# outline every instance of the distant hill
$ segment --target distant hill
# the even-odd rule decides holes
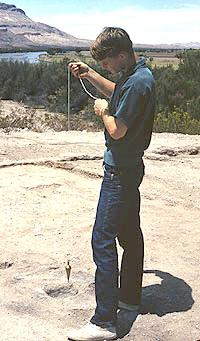
[[[73,36],[48,25],[41,23],[35,22],[29,18],[23,10],[18,8],[14,5],[10,5],[5,3],[0,3],[0,49],[23,48],[21,49],[30,48],[37,49],[41,48],[54,47],[62,47],[62,48],[71,46],[80,47],[86,47],[90,45],[92,41],[85,39],[79,39]]]
[[[176,49],[180,50],[185,49],[200,49],[200,43],[198,42],[191,42],[189,43],[183,43],[165,44],[134,44],[134,46],[138,48],[155,49]]]
[[[59,30],[58,29],[45,24],[36,22],[30,19],[23,10],[15,6],[0,2],[0,49],[35,49],[56,48],[79,47],[90,47],[92,40],[80,39]],[[138,48],[155,49],[179,49],[200,48],[200,43],[196,42],[190,42],[192,43],[180,44],[135,44],[134,46]]]

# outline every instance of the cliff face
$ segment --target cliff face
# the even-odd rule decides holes
[[[10,5],[5,3],[0,3],[0,48],[14,48],[12,47],[21,48],[59,47],[76,46],[81,46],[83,47],[88,46],[92,43],[88,40],[84,39],[79,39],[73,36],[48,25],[36,22],[30,19],[23,10],[18,8],[14,5]]]

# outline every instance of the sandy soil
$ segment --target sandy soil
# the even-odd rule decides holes
[[[0,251],[0,325],[2,341],[40,341],[44,340],[53,341],[67,340],[67,330],[73,327],[80,326],[89,319],[95,306],[94,295],[94,268],[90,245],[91,231],[95,216],[95,212],[102,175],[102,159],[104,144],[102,133],[73,132],[56,132],[37,133],[24,131],[4,133],[0,131],[0,236],[1,240]],[[200,136],[192,136],[176,134],[154,134],[150,148],[145,155],[146,175],[141,186],[142,204],[141,211],[142,227],[145,239],[145,268],[143,284],[143,296],[140,316],[134,324],[130,333],[122,340],[149,341],[196,341],[200,339],[200,275],[199,266],[200,244],[200,219]],[[64,266],[69,258],[72,267],[71,278],[68,285]]]

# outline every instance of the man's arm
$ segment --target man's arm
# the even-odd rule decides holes
[[[96,115],[101,117],[105,126],[105,127],[109,134],[113,139],[117,140],[123,137],[126,133],[128,128],[127,127],[123,122],[123,121],[114,117],[110,115],[109,116],[108,103],[106,100],[102,99],[98,99],[95,101],[94,110]]]
[[[78,63],[70,63],[69,65],[74,76],[87,79],[92,85],[93,85],[102,93],[107,97],[111,97],[115,87],[115,83],[107,79],[102,76],[97,72],[91,68],[86,64],[81,62],[76,62]]]
[[[88,65],[81,62],[71,63],[69,65],[74,76],[87,79],[92,84],[101,92],[106,96],[110,98],[115,87],[115,83],[105,78],[95,71],[88,66]],[[127,128],[123,121],[116,118],[110,115],[109,116],[108,103],[105,99],[98,99],[95,101],[94,110],[96,115],[101,117],[106,129],[112,138],[116,140],[121,138],[127,133]]]

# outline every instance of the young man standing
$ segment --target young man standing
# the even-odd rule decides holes
[[[108,102],[104,99],[96,99],[94,107],[94,111],[103,121],[105,128],[105,139],[106,149],[104,155],[104,176],[101,188],[92,237],[93,258],[97,268],[95,278],[96,310],[89,323],[79,329],[73,331],[67,336],[72,340],[113,340],[121,334],[118,322],[122,317],[121,327],[125,328],[127,333],[130,329],[130,321],[134,321],[137,317],[141,298],[143,267],[144,245],[142,232],[140,226],[140,197],[139,188],[144,175],[144,166],[142,157],[151,140],[155,102],[155,83],[151,72],[146,65],[144,58],[138,58],[134,52],[129,35],[123,29],[114,27],[106,27],[92,45],[90,50],[93,58],[105,69],[114,74],[119,74],[118,81],[115,83],[105,78],[85,64],[81,62],[70,64],[72,72],[75,76],[84,78],[91,82],[96,88],[109,98]],[[119,273],[118,266],[118,257],[116,245],[116,238],[123,250],[120,273],[120,282],[118,286]]]

